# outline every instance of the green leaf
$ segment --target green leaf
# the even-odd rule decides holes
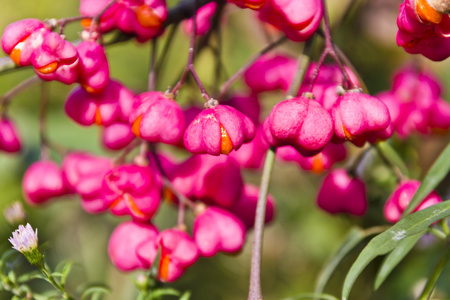
[[[333,300],[339,300],[338,298],[332,295],[327,294],[313,293],[303,293],[305,294],[300,294],[295,296],[283,299],[284,300],[305,300],[314,299]]]
[[[186,291],[179,299],[180,300],[189,300],[191,296],[191,292],[190,291]]]
[[[153,290],[151,294],[152,298],[157,298],[162,296],[167,295],[179,296],[180,294],[181,293],[177,290],[172,288],[161,288],[159,289]]]
[[[336,253],[332,258],[326,265],[324,269],[320,273],[316,284],[315,293],[319,294],[322,293],[329,279],[333,273],[336,268],[345,256],[359,244],[366,236],[360,228],[354,227],[348,232],[347,236],[341,246]]]
[[[98,286],[94,286],[89,288],[88,288],[83,292],[81,296],[81,300],[88,299],[89,295],[93,297],[90,299],[94,299],[94,297],[98,297],[100,295],[105,294],[111,294],[111,292],[109,288]],[[97,294],[98,296],[96,296]]]
[[[413,211],[428,194],[433,191],[448,173],[450,169],[450,142],[431,167],[422,181],[420,186],[411,201],[408,206],[403,213],[403,215],[406,215]]]
[[[36,278],[35,276],[41,273],[38,271],[32,271],[32,272],[21,275],[18,279],[18,283],[24,283],[30,281],[32,279]]]
[[[419,240],[427,231],[424,231],[415,235],[409,236],[403,240],[401,242],[385,259],[381,267],[380,268],[375,280],[375,290],[377,290],[385,280],[392,271],[401,261],[412,249]]]
[[[10,271],[9,271],[7,276],[11,283],[15,284],[17,279],[15,272],[12,270]]]
[[[64,288],[66,281],[66,280],[69,274],[72,269],[73,265],[73,262],[70,262],[70,261],[66,263],[63,268],[62,271],[63,276],[61,278],[61,284]]]
[[[373,238],[363,250],[355,261],[347,275],[343,286],[342,299],[344,300],[348,299],[350,291],[356,279],[364,269],[375,257],[388,253],[394,249],[407,237],[420,233],[433,223],[441,219],[450,215],[450,201],[445,201],[417,212],[406,217],[382,233]]]
[[[396,151],[389,143],[390,142],[383,141],[375,144],[375,146],[389,162],[391,164],[395,166],[397,166],[400,171],[405,177],[409,177],[409,172],[406,166],[401,157]]]

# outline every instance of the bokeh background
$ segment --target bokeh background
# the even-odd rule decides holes
[[[365,179],[368,184],[370,208],[367,216],[359,220],[345,215],[333,216],[319,210],[315,204],[317,188],[324,175],[314,175],[302,170],[296,165],[276,161],[270,191],[277,200],[277,218],[265,229],[262,284],[265,299],[279,299],[305,292],[312,292],[319,271],[338,248],[352,225],[356,224],[365,227],[384,223],[381,212],[384,202],[396,183],[394,175],[372,152],[366,161]],[[68,289],[74,291],[82,283],[104,283],[112,289],[112,295],[104,298],[112,300],[136,299],[136,291],[132,282],[140,272],[125,274],[118,271],[109,263],[106,246],[110,235],[117,224],[125,220],[107,215],[88,215],[82,210],[76,197],[55,200],[45,207],[30,207],[24,203],[29,222],[39,230],[39,238],[49,264],[53,267],[63,260],[73,261],[76,265],[68,280]],[[355,1],[353,9],[342,18],[351,0],[333,0],[328,2],[335,42],[348,56],[364,80],[372,94],[389,89],[392,72],[404,64],[415,60],[433,69],[447,87],[450,83],[450,70],[448,61],[432,63],[421,57],[408,55],[395,44],[396,22],[399,0]],[[252,234],[249,233],[244,251],[235,257],[219,254],[212,258],[202,258],[173,286],[181,290],[192,290],[192,300],[218,300],[247,299]],[[38,122],[39,100],[39,87],[35,86],[24,91],[11,102],[10,115],[18,125],[24,141],[24,149],[20,155],[0,154],[0,211],[15,200],[23,201],[21,179],[27,167],[39,158]],[[358,280],[352,294],[353,299],[410,299],[437,262],[442,245],[429,239],[413,250],[377,292],[372,289],[374,276],[382,260],[378,258],[366,269]],[[222,48],[223,66],[222,81],[232,74],[268,42],[252,11],[239,9],[229,4],[222,26]],[[64,115],[63,107],[66,96],[73,87],[50,82],[50,103],[48,115],[48,134],[51,139],[68,147],[112,156],[117,155],[102,148],[99,142],[99,128],[81,128]],[[109,47],[107,51],[112,75],[137,92],[146,91],[150,49],[149,45],[129,41]],[[60,18],[78,15],[78,1],[72,0],[6,1],[0,0],[0,31],[10,23],[23,18]],[[393,139],[393,144],[408,164],[415,178],[420,178],[449,140],[449,133],[444,133],[438,136],[415,136],[406,140]],[[180,30],[176,35],[163,71],[157,78],[157,89],[164,90],[178,79],[185,65],[189,38]],[[214,53],[206,48],[196,60],[196,67],[209,92],[214,90]],[[345,274],[362,248],[362,243],[342,262],[325,291],[339,296]],[[0,74],[0,95],[33,74],[32,69],[22,69]],[[160,228],[168,228],[176,224],[176,210],[164,204],[154,222]],[[202,103],[201,95],[195,86],[188,84],[182,88],[179,98],[182,103]],[[0,253],[11,247],[7,240],[14,229],[0,215]],[[450,299],[449,270],[439,280],[436,298]],[[262,102],[266,115],[273,104],[282,99],[282,94],[272,93],[263,96]],[[78,24],[70,24],[65,31],[68,40],[78,40],[80,28]],[[292,43],[288,43],[276,50],[297,55],[302,46]],[[447,178],[437,189],[444,199],[449,199],[450,191]],[[261,172],[243,172],[247,181],[258,185]],[[21,273],[31,269],[24,259],[18,258],[13,266]],[[321,39],[317,38],[314,44],[313,59],[318,59],[322,45]],[[45,282],[34,280],[31,285],[36,290],[50,288]],[[10,294],[0,291],[0,299],[10,299]],[[239,82],[232,87],[236,90],[245,89],[244,85]],[[168,5],[174,5],[178,1],[170,0]],[[350,154],[358,150],[349,147]],[[54,155],[56,162],[62,158]],[[444,99],[450,99],[447,91]],[[217,45],[217,38],[211,41]]]

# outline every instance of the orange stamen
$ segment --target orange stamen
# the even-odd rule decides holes
[[[96,110],[94,121],[95,124],[100,126],[101,124],[102,126],[102,120],[100,110],[98,107]]]
[[[343,126],[342,126],[344,133],[345,137],[349,140],[350,140],[350,141],[354,139],[354,136]]]
[[[221,146],[220,153],[228,155],[233,149],[234,148],[233,146],[230,138],[224,127],[221,124]]]
[[[142,136],[140,134],[140,124],[142,119],[142,115],[141,115],[133,122],[132,127],[131,129],[134,134],[138,137]]]
[[[56,61],[40,68],[36,68],[35,70],[40,73],[45,74],[49,74],[53,72],[57,69],[59,64]]]
[[[250,3],[244,2],[244,6],[251,9],[256,10],[258,10],[262,8],[266,2],[266,0],[261,0],[261,1],[254,3]]]
[[[87,18],[83,19],[81,21],[81,26],[85,28],[85,29],[89,29],[91,25],[92,21],[91,19]]]
[[[125,202],[127,206],[133,215],[134,216],[140,218],[145,218],[146,216],[138,207],[135,202],[133,197],[130,195],[129,194],[125,194],[124,196]]]
[[[167,254],[163,256],[160,262],[159,271],[159,277],[164,280],[167,281],[168,279],[169,270],[170,260],[170,256]]]
[[[324,168],[322,161],[322,153],[320,153],[316,155],[312,158],[313,160],[312,167],[311,171],[314,173],[318,174],[323,172]]]
[[[421,21],[425,23],[437,24],[441,23],[443,15],[437,11],[429,4],[427,0],[416,0],[415,3],[415,9]]]
[[[138,22],[143,26],[147,28],[157,28],[161,27],[162,23],[162,21],[160,17],[156,14],[152,8],[144,4],[143,4],[136,9],[136,14]]]

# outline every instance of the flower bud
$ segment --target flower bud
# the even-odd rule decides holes
[[[0,151],[3,151],[11,153],[19,152],[21,149],[21,142],[14,124],[9,119],[0,117]]]
[[[195,242],[201,255],[208,257],[215,255],[217,252],[221,251],[229,253],[234,253],[241,250],[245,241],[245,228],[242,222],[236,216],[229,212],[216,207],[209,207],[202,213],[196,217],[193,227],[193,233]]]
[[[317,205],[324,210],[332,214],[343,213],[351,214],[357,216],[361,216],[365,214],[367,210],[367,198],[364,183],[359,179],[350,177],[345,169],[337,169],[330,172],[325,178],[319,190],[317,198]]]
[[[106,55],[102,46],[93,41],[84,41],[76,46],[79,56],[79,60],[78,71],[79,81],[81,85],[88,93],[97,94],[103,91],[109,81],[109,68]]]
[[[195,243],[189,235],[181,230],[173,229],[167,229],[160,233],[157,239],[157,243],[161,248],[161,257],[158,269],[158,279],[164,282],[172,282],[179,278],[189,266],[195,263],[199,255],[198,249]]]
[[[216,12],[217,6],[217,2],[211,2],[205,5],[204,5],[197,10],[196,19],[196,35],[205,35],[210,29],[212,25],[212,18]],[[193,29],[193,18],[183,21],[182,24],[184,31],[190,35]]]
[[[160,92],[146,92],[137,96],[132,109],[129,120],[134,134],[139,137],[150,142],[161,142],[171,144],[177,144],[181,142],[185,127],[185,118],[181,108],[170,96]]]
[[[421,183],[416,180],[405,180],[399,184],[393,192],[389,197],[385,205],[384,210],[384,215],[387,221],[394,223],[400,220],[403,212],[408,206]],[[439,195],[433,190],[418,206],[413,212],[421,210],[438,203],[443,201],[442,200]]]
[[[299,97],[282,101],[273,107],[269,115],[263,124],[265,136],[269,144],[274,147],[289,145],[293,146],[300,154],[307,156],[311,156],[320,152],[330,140],[332,136],[332,121],[329,113],[318,103],[305,97]]]
[[[195,154],[202,154],[206,153],[214,155],[229,154],[233,149],[238,150],[243,143],[251,142],[255,134],[255,126],[250,118],[230,106],[224,105],[218,105],[218,106],[206,109],[197,115],[187,128],[184,134],[184,144],[187,150]]]
[[[139,250],[147,244],[153,244],[153,247],[146,247],[146,258],[153,262],[157,255],[156,239],[158,234],[157,228],[151,224],[140,223],[131,221],[127,221],[116,227],[111,236],[108,245],[108,254],[111,261],[120,271],[131,271],[137,269],[147,269],[151,266],[146,262],[142,261],[138,254]]]
[[[60,167],[54,162],[47,160],[43,160],[33,163],[27,170],[23,178],[22,187],[25,200],[32,205],[36,205],[43,204],[52,198],[65,195],[68,191],[63,179]]]

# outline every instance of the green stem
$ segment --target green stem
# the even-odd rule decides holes
[[[432,274],[428,280],[421,294],[418,299],[419,300],[425,300],[429,299],[439,278],[448,262],[450,259],[450,248],[447,244],[445,250],[445,251],[441,257]]]
[[[63,298],[66,299],[70,300],[74,300],[75,299],[71,297],[60,284],[58,284],[54,278],[44,265],[42,264],[39,268],[39,269],[42,273],[49,281],[55,288],[61,292]]]

